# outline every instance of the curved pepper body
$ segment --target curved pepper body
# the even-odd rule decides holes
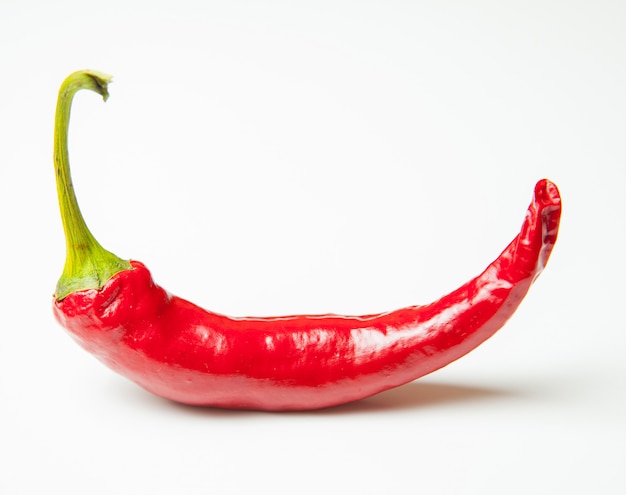
[[[53,303],[56,318],[82,346],[111,368],[157,395],[182,403],[229,408],[271,410],[295,410],[323,408],[357,400],[406,383],[439,369],[466,354],[494,334],[511,316],[546,263],[556,240],[561,210],[560,196],[555,184],[543,179],[538,184],[520,233],[482,274],[433,303],[369,316],[305,315],[278,317],[230,317],[205,310],[181,298],[172,295],[154,283],[148,269],[140,262],[132,262],[132,268],[115,274],[102,288],[75,292]]]

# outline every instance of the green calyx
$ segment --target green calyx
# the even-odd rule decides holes
[[[80,211],[76,198],[70,174],[68,146],[68,132],[72,101],[77,91],[87,89],[102,95],[104,102],[108,97],[108,84],[112,77],[94,70],[82,70],[70,74],[60,86],[55,117],[54,160],[57,190],[61,216],[66,240],[66,259],[64,269],[56,287],[55,298],[59,300],[74,292],[91,289],[100,289],[113,276],[117,273],[131,268],[130,262],[121,259],[101,246],[89,230]]]

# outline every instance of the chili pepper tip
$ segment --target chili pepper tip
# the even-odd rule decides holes
[[[560,194],[558,188],[555,183],[547,179],[543,179],[536,183],[535,190],[535,197],[536,201],[542,205],[558,205],[561,203],[561,199]]]

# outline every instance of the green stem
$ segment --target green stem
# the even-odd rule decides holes
[[[72,101],[76,92],[82,89],[89,89],[101,95],[105,101],[108,97],[108,84],[111,80],[110,76],[96,71],[82,70],[73,73],[66,78],[59,91],[55,119],[54,152],[54,162],[58,197],[61,215],[66,241],[66,258],[64,270],[57,284],[55,296],[58,301],[74,292],[90,289],[99,289],[116,273],[131,268],[130,263],[120,258],[103,248],[93,236],[87,226],[78,206],[70,173],[68,147],[68,132]]]

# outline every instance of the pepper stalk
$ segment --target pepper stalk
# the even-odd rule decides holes
[[[87,226],[79,207],[75,194],[70,172],[68,146],[68,132],[72,101],[76,93],[82,89],[87,89],[95,92],[102,96],[104,101],[109,97],[108,85],[111,81],[112,76],[93,70],[81,70],[70,74],[61,85],[58,97],[55,118],[54,149],[54,161],[58,198],[66,242],[66,257],[64,269],[56,287],[55,298],[59,300],[74,292],[91,289],[100,289],[112,276],[121,271],[131,269],[131,264],[105,249],[100,244],[94,237]]]

